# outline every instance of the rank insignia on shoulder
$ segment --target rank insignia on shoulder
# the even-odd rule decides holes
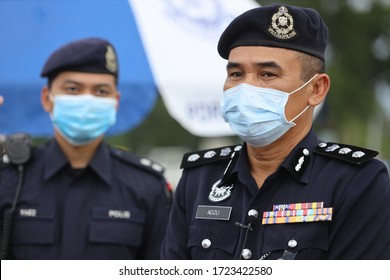
[[[346,161],[353,164],[360,164],[364,163],[373,158],[379,154],[379,152],[373,150],[357,147],[355,146],[336,143],[326,142],[322,142],[315,148],[314,153],[317,154],[334,158]]]
[[[228,146],[212,149],[203,150],[195,152],[191,152],[184,154],[181,164],[180,168],[185,168],[197,166],[201,165],[222,160],[229,160],[233,152],[237,152],[241,150],[242,145],[235,145],[231,146]]]
[[[112,149],[112,154],[118,158],[119,158],[135,166],[137,166],[143,168],[143,169],[152,171],[160,174],[164,173],[165,169],[162,165],[154,161],[147,158],[139,157],[134,154],[131,153],[120,149]]]

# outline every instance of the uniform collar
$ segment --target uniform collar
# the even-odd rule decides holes
[[[280,168],[284,168],[297,180],[308,185],[309,181],[312,167],[314,162],[313,153],[314,148],[318,145],[319,140],[312,128],[307,135],[297,145],[292,151],[282,164]]]
[[[89,164],[89,165],[101,179],[102,179],[109,185],[111,185],[112,181],[112,177],[111,173],[112,167],[112,163],[111,159],[110,150],[108,146],[105,142],[102,142],[99,146],[94,156]]]
[[[45,155],[44,166],[44,180],[47,180],[53,176],[66,165],[69,163],[58,143],[53,138],[48,144]],[[111,173],[111,160],[109,148],[106,143],[102,142],[97,149],[95,154],[92,159],[88,165],[97,175],[109,185],[111,185],[112,180]]]
[[[44,159],[44,174],[43,176],[44,180],[48,180],[50,178],[66,165],[68,164],[68,161],[56,140],[52,139],[47,144],[46,143],[47,147],[45,150]]]
[[[319,140],[313,130],[311,129],[301,142],[297,144],[297,145],[288,156],[281,165],[276,172],[280,172],[280,169],[284,169],[291,174],[293,178],[300,182],[307,184],[309,180],[310,175],[313,164],[312,153],[313,149],[317,146]],[[251,184],[249,183],[253,179],[250,173],[250,169],[248,157],[247,152],[247,147],[246,143],[244,143],[239,155],[239,157],[231,171],[231,175],[237,174],[237,179],[245,185]]]

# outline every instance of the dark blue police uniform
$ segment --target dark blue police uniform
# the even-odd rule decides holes
[[[388,171],[382,162],[372,158],[376,152],[352,146],[320,142],[312,130],[293,150],[277,170],[267,178],[260,190],[251,175],[245,146],[233,146],[186,154],[183,160],[183,174],[176,191],[169,224],[162,249],[162,258],[167,259],[370,259],[390,259],[390,187]]]
[[[161,244],[168,218],[168,208],[166,192],[166,183],[163,177],[161,166],[145,159],[140,159],[130,153],[110,147],[105,142],[101,143],[93,158],[85,169],[79,170],[72,169],[57,142],[53,139],[40,148],[34,148],[30,161],[25,165],[24,180],[14,216],[11,233],[10,256],[17,259],[159,259]],[[1,168],[0,197],[0,206],[1,214],[12,204],[18,179],[17,169],[9,163]]]

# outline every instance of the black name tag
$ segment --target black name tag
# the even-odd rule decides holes
[[[231,215],[232,207],[216,206],[198,205],[198,206],[195,219],[203,219],[222,220],[229,220]]]

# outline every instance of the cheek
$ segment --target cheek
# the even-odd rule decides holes
[[[309,104],[308,100],[308,96],[306,93],[302,93],[295,96],[294,95],[290,96],[287,102],[285,110],[285,114],[288,121],[289,121],[294,118],[304,110]]]
[[[224,91],[232,87],[230,82],[227,80],[226,80],[223,86],[223,91]]]

